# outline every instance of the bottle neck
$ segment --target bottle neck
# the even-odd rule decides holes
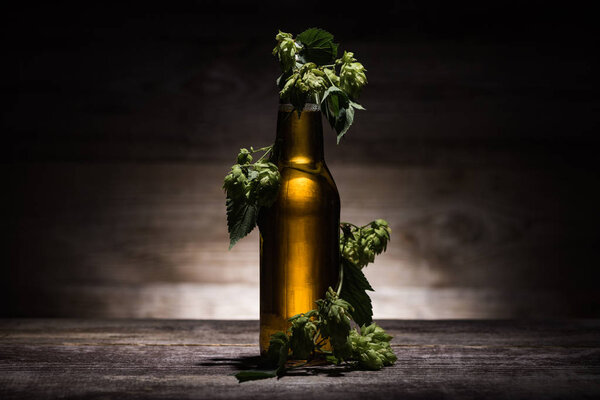
[[[323,161],[324,157],[323,145],[322,122],[321,112],[316,104],[307,104],[299,117],[297,111],[292,111],[292,107],[287,104],[282,104],[279,108],[277,123],[276,150],[276,155],[279,162],[295,164],[314,164]]]

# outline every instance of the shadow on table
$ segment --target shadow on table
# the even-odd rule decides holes
[[[230,366],[237,370],[236,372],[255,370],[266,370],[272,367],[266,363],[262,357],[258,356],[244,356],[235,358],[225,357],[216,357],[204,362],[195,364],[197,366],[211,367],[222,366]],[[356,366],[348,365],[337,366],[329,364],[318,363],[313,365],[307,365],[286,371],[285,376],[305,376],[324,375],[330,377],[339,377],[344,376],[344,373],[356,370]]]

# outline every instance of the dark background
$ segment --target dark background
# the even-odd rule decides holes
[[[357,5],[341,2],[326,7],[316,2],[127,2],[116,4],[42,4],[22,2],[2,11],[2,169],[3,292],[2,316],[51,316],[257,318],[258,257],[256,233],[228,253],[221,181],[240,147],[268,145],[275,134],[278,65],[270,54],[278,28],[295,34],[314,25],[328,30],[367,67],[369,83],[360,101],[369,111],[358,113],[355,125],[338,148],[331,130],[326,129],[326,156],[342,197],[342,219],[364,224],[377,217],[388,219],[394,231],[389,251],[367,273],[375,289],[375,317],[439,318],[518,317],[600,317],[598,284],[600,203],[597,152],[600,107],[595,16],[585,3],[570,2],[553,9],[545,2],[367,2]]]

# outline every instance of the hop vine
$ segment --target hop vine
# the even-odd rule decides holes
[[[232,166],[230,171],[224,178],[223,188],[226,193],[227,220],[230,239],[230,249],[242,238],[249,234],[255,227],[260,207],[269,207],[276,199],[280,184],[280,174],[276,165],[268,161],[263,161],[272,150],[272,145],[255,150],[251,146],[250,150],[242,148],[237,157],[237,163]],[[252,154],[263,151],[263,155],[256,162],[252,163]]]
[[[292,34],[279,31],[275,38],[277,43],[273,51],[281,66],[282,74],[277,80],[280,99],[291,103],[299,116],[307,102],[319,104],[323,113],[332,127],[337,133],[337,143],[344,136],[354,121],[355,110],[365,110],[358,102],[362,89],[367,83],[366,70],[364,66],[354,58],[354,53],[345,51],[341,58],[337,58],[338,44],[333,42],[334,38],[330,33],[318,28],[311,28],[301,33],[294,39]]]
[[[373,290],[362,271],[378,255],[385,251],[391,236],[391,230],[386,220],[378,219],[362,227],[347,222],[340,225],[340,276],[335,290],[331,287],[315,304],[316,308],[289,318],[290,328],[285,332],[277,332],[271,336],[265,360],[272,369],[243,371],[235,375],[240,382],[284,375],[290,369],[302,367],[316,358],[324,358],[334,364],[349,363],[360,369],[378,370],[395,362],[396,358],[390,344],[392,337],[372,320],[373,312],[368,292]],[[338,144],[353,123],[355,110],[365,110],[358,102],[362,90],[367,83],[366,68],[347,50],[337,59],[338,45],[331,34],[321,29],[311,28],[294,37],[289,33],[279,31],[275,38],[277,43],[273,51],[283,71],[277,82],[281,101],[291,103],[299,117],[307,101],[318,104],[331,126],[337,133]],[[226,193],[227,221],[231,247],[255,228],[259,209],[269,207],[278,199],[281,177],[277,166],[266,159],[272,152],[273,145],[257,149],[240,149],[235,163],[224,179],[223,188]],[[306,360],[302,364],[289,365],[291,360]],[[254,162],[255,153],[263,154]]]

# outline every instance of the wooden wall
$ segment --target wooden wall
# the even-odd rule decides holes
[[[274,82],[278,68],[270,53],[277,28],[295,32],[312,25],[327,28],[367,66],[369,83],[361,100],[366,107],[341,145],[336,147],[332,132],[326,129],[326,156],[342,197],[342,219],[362,223],[381,216],[390,222],[394,233],[389,249],[366,273],[377,291],[373,296],[377,318],[443,318],[600,316],[600,297],[597,292],[599,176],[596,166],[600,101],[591,17],[574,7],[555,11],[542,4],[524,7],[518,3],[452,6],[430,2],[415,4],[390,1],[365,5],[358,19],[355,9],[329,10],[299,6],[229,1],[166,4],[126,3],[118,6],[30,5],[9,9],[3,32],[7,71],[2,78],[3,181],[8,189],[3,197],[4,263],[2,315],[212,318],[257,318],[258,305],[258,261],[256,232],[228,253],[221,182],[239,147],[268,145],[274,138],[277,97]]]

